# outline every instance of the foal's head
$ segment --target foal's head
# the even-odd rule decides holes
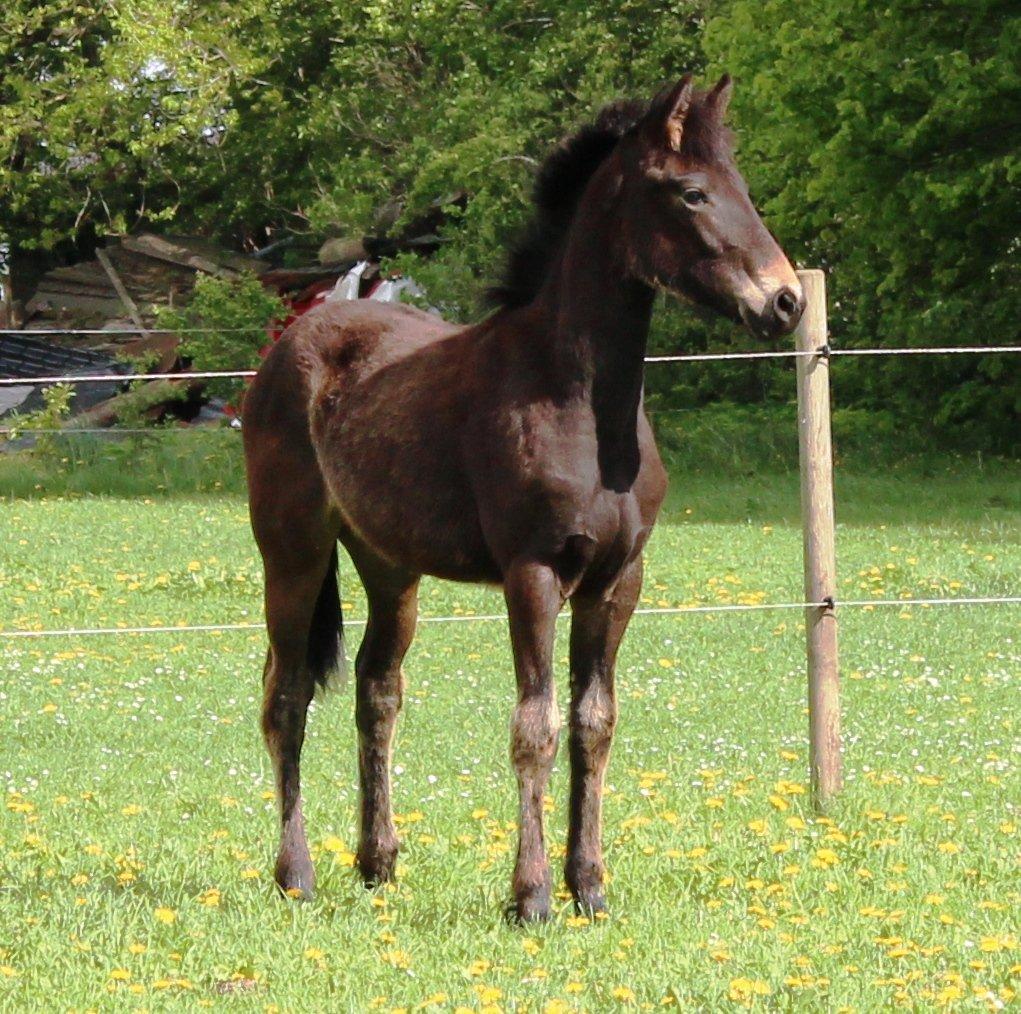
[[[791,264],[762,221],[750,199],[748,189],[733,160],[730,133],[722,122],[731,92],[731,79],[726,75],[708,92],[694,92],[690,75],[685,75],[678,84],[656,96],[643,117],[621,139],[616,154],[621,217],[627,269],[635,278],[707,306],[741,322],[758,338],[772,338],[792,331],[805,308],[802,290]]]

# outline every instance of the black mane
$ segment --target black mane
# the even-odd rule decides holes
[[[612,152],[622,137],[638,123],[649,106],[643,101],[619,100],[603,108],[594,121],[560,143],[545,160],[538,171],[533,190],[534,216],[510,251],[502,282],[487,291],[487,303],[506,310],[527,305],[537,295],[568,231],[579,200],[593,174]]]

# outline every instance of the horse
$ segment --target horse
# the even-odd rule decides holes
[[[617,717],[614,683],[615,658],[642,586],[642,553],[665,494],[667,480],[643,406],[643,362],[655,292],[664,290],[741,322],[757,339],[772,340],[793,330],[804,308],[803,293],[791,264],[760,218],[736,165],[724,116],[733,85],[726,74],[711,90],[695,90],[690,73],[649,101],[616,101],[552,152],[536,173],[533,222],[512,252],[490,316],[471,326],[455,326],[415,307],[364,301],[325,304],[295,321],[266,356],[243,402],[243,431],[252,529],[264,562],[268,641],[261,722],[276,781],[281,826],[275,883],[291,897],[311,898],[315,879],[302,816],[299,764],[309,702],[343,666],[344,654],[337,579],[338,543],[344,547],[364,586],[369,612],[354,668],[361,815],[356,864],[367,887],[394,880],[398,843],[391,812],[391,742],[402,701],[402,662],[414,635],[420,575],[503,587],[518,694],[510,724],[510,753],[519,791],[518,841],[509,914],[522,922],[550,917],[551,875],[544,842],[543,797],[560,737],[552,661],[555,622],[564,604],[570,603],[569,828],[564,877],[579,911],[598,914],[606,907],[600,830],[602,785]]]

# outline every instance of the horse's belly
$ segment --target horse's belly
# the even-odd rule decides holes
[[[331,497],[347,527],[359,541],[392,564],[411,571],[459,581],[499,581],[500,575],[483,538],[474,502],[453,460],[446,460],[422,447],[404,443],[399,447],[388,447],[385,436],[377,434],[365,447],[359,441],[339,439],[332,454],[328,443],[325,450],[330,460],[323,465]]]

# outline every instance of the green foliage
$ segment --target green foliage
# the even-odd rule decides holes
[[[246,488],[239,431],[225,427],[153,427],[141,434],[119,432],[116,427],[100,434],[79,432],[70,426],[49,437],[53,452],[42,455],[35,449],[0,454],[0,497],[187,495],[220,492],[244,495]],[[735,504],[743,504],[751,516],[759,513],[748,504],[779,505],[781,488],[789,495],[781,510],[787,520],[797,524],[797,442],[794,406],[779,403],[768,405],[715,404],[696,409],[651,408],[658,446],[672,476],[673,496],[691,504],[692,489],[705,487],[698,508],[719,520],[732,519],[709,494],[725,488],[733,492]],[[905,508],[910,511],[918,490],[935,477],[957,486],[954,496],[1006,509],[1001,521],[1021,510],[1021,475],[1011,462],[978,454],[947,455],[918,435],[906,434],[895,415],[847,408],[833,412],[833,434],[841,521],[849,519],[843,490],[871,481],[877,470],[884,476],[898,477],[904,488]],[[870,523],[868,496],[862,496],[854,523]],[[765,486],[772,490],[764,499],[760,492]]]
[[[190,359],[196,371],[220,371],[253,369],[258,366],[258,352],[267,342],[266,325],[283,315],[284,307],[280,299],[264,288],[255,276],[245,275],[238,279],[224,279],[201,275],[197,277],[192,299],[184,308],[160,308],[157,313],[158,328],[180,331],[182,338],[180,349],[182,355]],[[225,397],[236,396],[243,386],[243,381],[231,379],[215,379],[208,382],[207,391]]]
[[[195,196],[212,171],[223,174],[225,166],[218,156],[220,142],[236,117],[231,96],[232,82],[256,71],[252,56],[234,41],[232,30],[239,17],[225,1],[197,5],[183,0],[126,0],[115,5],[97,0],[14,0],[5,7],[0,49],[0,191],[5,194],[0,236],[20,247],[51,247],[79,231],[121,232],[140,223],[167,220],[195,207]]]
[[[468,203],[450,213],[437,255],[397,260],[452,320],[477,319],[481,289],[499,272],[506,243],[526,216],[533,169],[551,144],[612,96],[646,94],[684,70],[734,72],[741,164],[772,228],[799,263],[828,269],[833,340],[844,345],[992,344],[1014,338],[1021,309],[1016,213],[1021,179],[1021,16],[1008,0],[956,0],[924,10],[906,0],[880,5],[857,0],[810,0],[796,8],[782,0],[496,0],[488,5],[449,0],[358,0],[350,4],[285,4],[272,0],[124,0],[11,0],[0,36],[0,238],[22,248],[166,221],[245,247],[285,232],[357,236],[376,231],[375,210],[395,197],[402,208],[396,231],[430,206],[465,190]],[[834,372],[835,401],[844,406],[894,412],[903,425],[957,447],[1017,451],[1020,442],[1021,362],[1017,357],[922,357],[897,360],[842,360]],[[694,364],[650,374],[649,393],[673,407],[788,401],[793,387],[784,364]],[[749,340],[729,324],[703,321],[664,303],[652,328],[653,350],[724,349]]]
[[[176,0],[137,0],[111,5],[94,0],[12,0],[0,39],[0,101],[8,114],[0,126],[0,186],[12,199],[0,214],[0,236],[21,245],[52,246],[75,230],[115,231],[166,218],[241,241],[278,229],[369,228],[374,208],[396,193],[410,214],[463,187],[472,197],[463,231],[477,247],[476,272],[488,270],[510,220],[522,213],[531,164],[564,129],[619,92],[641,92],[699,61],[698,34],[703,0],[643,0],[554,3],[550,0],[501,0],[486,6],[451,0],[366,0],[346,5]]]
[[[738,76],[734,108],[740,127],[742,166],[773,227],[801,263],[828,269],[832,336],[838,344],[905,346],[1013,343],[1021,313],[1021,269],[1018,258],[1018,207],[1021,200],[1021,11],[1006,0],[956,1],[924,8],[907,0],[877,5],[855,0],[809,0],[795,8],[780,0],[731,0],[707,26],[703,40],[710,61]],[[959,446],[988,446],[1015,453],[1021,446],[1021,432],[1015,422],[1021,409],[1021,361],[1016,356],[946,357],[841,361],[832,373],[838,403],[872,409],[892,409],[907,425],[937,426],[944,438]]]
[[[29,453],[35,457],[46,458],[58,457],[62,453],[57,435],[47,431],[60,429],[70,415],[71,405],[76,393],[73,385],[61,383],[44,388],[42,394],[44,405],[41,409],[27,413],[14,413],[6,419],[8,431],[6,439],[13,440],[26,434],[39,433]]]

